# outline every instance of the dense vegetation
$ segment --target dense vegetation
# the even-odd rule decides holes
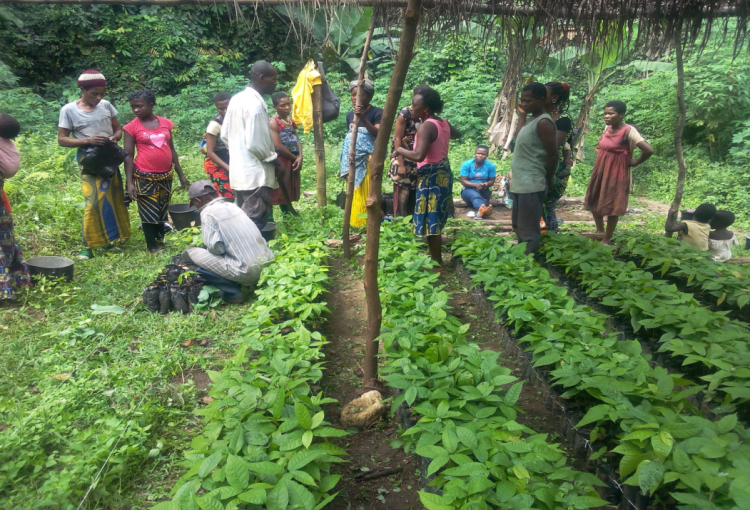
[[[3,49],[0,69],[0,109],[21,119],[25,131],[50,139],[60,105],[76,97],[75,78],[85,68],[101,69],[111,81],[110,98],[119,108],[122,122],[131,118],[124,95],[144,85],[153,88],[159,97],[159,113],[177,122],[176,139],[185,150],[194,150],[212,110],[210,100],[217,91],[235,92],[246,86],[248,65],[261,58],[275,63],[281,71],[280,89],[290,90],[298,70],[310,55],[324,58],[333,86],[348,108],[346,82],[355,76],[351,60],[361,46],[370,12],[353,15],[349,23],[340,22],[337,44],[323,44],[318,25],[307,25],[312,35],[301,46],[292,32],[306,27],[298,22],[293,31],[286,16],[274,9],[244,10],[242,20],[221,6],[208,7],[24,6],[0,11],[0,45]],[[750,205],[743,192],[750,184],[750,80],[748,55],[742,53],[733,58],[731,42],[715,37],[704,53],[689,52],[686,66],[688,121],[685,133],[685,149],[688,166],[685,207],[693,207],[706,200],[736,212],[742,225],[749,225]],[[606,101],[616,98],[629,103],[628,121],[637,125],[657,151],[655,157],[635,171],[636,194],[663,201],[670,201],[676,176],[673,141],[676,122],[675,71],[667,65],[645,73],[637,64],[644,56],[636,47],[624,55],[601,57],[607,77],[599,82],[583,161],[574,170],[570,194],[583,193],[594,157],[595,140],[603,125],[599,112]],[[466,134],[465,141],[454,146],[455,165],[471,154],[471,144],[482,140],[506,63],[501,42],[461,33],[422,45],[407,76],[407,89],[423,82],[438,88],[446,102],[445,116]],[[590,84],[590,61],[568,53],[566,65],[551,65],[542,51],[523,63],[523,73],[531,79],[568,81],[572,91],[571,117],[575,120]],[[381,37],[368,70],[376,85],[375,105],[383,105],[393,65],[391,50]],[[59,160],[63,155],[54,145],[28,138],[24,142],[43,152],[43,160]],[[327,138],[335,152],[345,129],[343,121],[326,124]],[[51,172],[48,164],[40,171]]]

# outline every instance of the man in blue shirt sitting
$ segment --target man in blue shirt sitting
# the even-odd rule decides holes
[[[460,181],[463,186],[461,197],[475,212],[476,217],[483,218],[489,217],[492,211],[492,207],[490,203],[491,193],[491,189],[495,182],[496,172],[496,168],[494,164],[487,160],[489,153],[489,148],[484,145],[477,146],[474,154],[474,158],[463,163],[460,172]],[[468,214],[472,217],[472,212]]]

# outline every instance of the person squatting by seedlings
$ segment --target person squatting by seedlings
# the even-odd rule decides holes
[[[278,92],[272,95],[272,105],[277,115],[272,116],[269,123],[271,136],[279,159],[286,169],[283,178],[283,182],[292,202],[299,201],[301,194],[301,171],[303,160],[301,143],[296,131],[296,123],[290,117],[292,106],[291,98],[284,92]],[[272,191],[271,206],[279,205],[283,214],[291,211],[290,206],[287,202],[280,187]]]
[[[136,200],[148,251],[152,254],[162,250],[168,209],[172,192],[172,184],[175,170],[183,188],[188,188],[190,184],[183,172],[173,143],[172,134],[174,123],[168,119],[154,115],[153,110],[156,105],[155,95],[148,89],[141,89],[130,94],[128,99],[135,118],[124,127],[125,134],[124,147],[130,156],[125,162],[128,194]]]
[[[693,216],[693,220],[686,220],[676,223],[677,210],[667,217],[665,224],[665,231],[669,233],[677,232],[680,241],[695,247],[702,251],[709,251],[709,235],[711,227],[710,224],[717,212],[716,208],[713,204],[705,203],[698,206],[694,212]]]
[[[710,225],[713,230],[709,233],[709,238],[708,242],[710,251],[714,260],[718,262],[724,262],[732,258],[731,246],[740,244],[734,233],[727,229],[735,222],[735,215],[731,211],[725,210],[718,210],[710,222]]]
[[[227,146],[221,138],[221,130],[225,115],[231,98],[231,94],[223,92],[217,94],[214,99],[214,104],[217,110],[217,115],[212,118],[208,125],[204,136],[205,144],[204,170],[220,196],[234,202],[235,194],[232,190],[229,181],[229,151]]]
[[[231,304],[244,302],[247,296],[238,285],[253,286],[259,281],[262,269],[274,259],[274,255],[268,247],[257,226],[239,207],[219,196],[211,182],[204,180],[193,183],[190,187],[188,193],[190,205],[196,207],[201,214],[202,238],[206,248],[188,247],[181,256],[181,264],[197,266],[198,275],[208,284],[218,288],[222,299]]]
[[[85,149],[92,146],[103,146],[108,142],[116,144],[122,137],[122,130],[117,119],[117,110],[107,101],[103,99],[106,92],[106,79],[99,71],[87,70],[79,78],[77,84],[81,91],[81,98],[64,106],[60,111],[57,140],[60,147],[77,148],[77,160],[81,171],[82,191],[85,201],[82,229],[83,248],[77,257],[85,260],[94,257],[93,249],[102,248],[111,253],[122,253],[121,249],[114,247],[114,242],[127,240],[131,234],[130,222],[125,201],[122,178],[118,167],[112,177],[105,177],[84,173],[81,163],[86,154]]]

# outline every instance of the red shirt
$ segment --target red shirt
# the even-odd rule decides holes
[[[169,144],[174,123],[168,119],[156,116],[159,122],[158,128],[152,130],[145,127],[137,117],[123,128],[125,132],[131,135],[135,141],[136,154],[134,162],[136,168],[142,172],[151,173],[166,173],[172,169],[172,152]]]

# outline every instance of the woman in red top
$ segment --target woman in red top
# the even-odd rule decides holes
[[[174,126],[173,121],[153,115],[153,111],[156,101],[153,92],[148,89],[142,89],[130,94],[128,98],[132,110],[136,118],[124,127],[124,147],[131,156],[125,162],[128,195],[137,200],[139,213],[148,250],[153,253],[161,250],[167,213],[172,191],[173,169],[177,172],[182,187],[187,188],[191,185],[184,175],[174,147],[171,132]]]

